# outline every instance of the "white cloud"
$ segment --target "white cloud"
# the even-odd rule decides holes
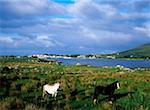
[[[47,36],[43,35],[41,36],[37,36],[33,42],[35,43],[33,44],[40,46],[40,47],[43,46],[51,48],[57,46],[63,46],[63,44],[57,41],[52,39],[53,38],[51,38]]]
[[[11,44],[11,47],[18,48],[16,47],[23,48],[29,48],[30,46],[31,50],[33,48],[48,48],[50,49],[56,47],[63,47],[63,43],[60,42],[53,39],[52,38],[45,35],[41,35],[34,38],[24,37],[15,38],[7,37],[0,37],[0,45],[6,46],[10,47]]]
[[[147,24],[146,27],[135,27],[134,29],[141,33],[145,34],[146,36],[144,37],[148,36],[150,39],[150,24]]]
[[[108,4],[98,4],[96,3],[91,0],[80,0],[76,2],[76,3],[69,7],[69,12],[73,14],[75,17],[79,18],[79,17],[83,19],[83,18],[86,19],[92,19],[90,18],[95,19],[100,19],[104,17],[110,17],[114,15],[115,15],[116,11],[117,10],[110,5]]]
[[[16,27],[27,26],[31,26],[37,24],[45,23],[46,21],[49,17],[62,16],[66,13],[66,9],[64,8],[65,7],[54,2],[47,0],[5,0],[3,1],[4,0],[0,1],[1,6],[0,7],[0,14],[2,15],[1,18],[1,22],[0,26],[5,28],[8,27]]]
[[[9,21],[3,22],[5,28],[2,28],[2,32],[8,34],[6,33],[10,33],[17,34],[23,37],[19,39],[14,39],[19,48],[20,44],[24,47],[28,46],[32,48],[36,47],[37,48],[55,48],[55,50],[59,48],[60,52],[64,51],[73,52],[82,52],[76,49],[81,49],[85,52],[90,52],[90,51],[99,53],[104,52],[113,52],[122,50],[127,49],[146,42],[150,41],[149,22],[149,12],[145,11],[146,2],[144,5],[135,5],[136,1],[128,2],[119,1],[111,0],[113,1],[85,0],[77,0],[74,4],[64,5],[60,5],[60,4],[45,0],[30,1],[28,0],[27,1],[23,0],[25,2],[14,3],[16,4],[10,4],[9,9],[5,11],[11,13],[19,15],[23,19],[19,19],[14,16],[14,19]],[[29,19],[27,15],[32,15],[30,16],[37,19]],[[12,6],[15,6],[13,11]],[[138,8],[141,7],[142,11]],[[28,9],[25,8],[28,7]]]
[[[35,0],[37,1],[29,0],[7,0],[2,2],[3,3],[5,3],[5,7],[2,9],[5,9],[4,11],[6,11],[13,14],[18,14],[18,16],[21,16],[26,17],[26,15],[42,15],[47,14],[45,15],[51,14],[49,15],[54,14],[54,15],[58,14],[62,14],[64,13],[64,9],[63,6],[62,6],[51,1],[45,0]],[[8,8],[6,9],[4,8]]]
[[[0,43],[5,44],[9,44],[7,45],[12,44],[14,43],[14,40],[10,37],[0,37]]]

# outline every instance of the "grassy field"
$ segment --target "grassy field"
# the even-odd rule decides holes
[[[119,53],[119,55],[116,55],[116,58],[123,58],[138,59],[150,59],[150,43],[149,43],[142,45],[138,47],[125,51]]]
[[[118,68],[107,68],[87,66],[66,66],[62,64],[61,65],[54,63],[38,62],[38,59],[28,58],[12,58],[6,57],[8,58],[0,58],[0,110],[18,109],[29,110],[89,110],[150,110],[150,68],[144,69],[125,70]],[[120,81],[121,88],[115,91],[115,100],[113,104],[109,104],[107,96],[100,95],[98,104],[93,104],[92,100],[94,88],[97,85],[106,85],[115,81]],[[42,98],[42,86],[47,83],[52,84],[59,81],[61,84],[57,99],[55,101],[51,96],[45,97],[47,98]],[[77,94],[73,96],[72,92],[76,91]]]

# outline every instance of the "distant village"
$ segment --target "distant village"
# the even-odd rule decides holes
[[[41,58],[58,58],[69,59],[73,58],[86,59],[91,59],[104,58],[115,59],[116,57],[112,55],[97,55],[93,54],[85,55],[62,55],[48,54],[33,54],[35,55],[30,55],[27,57]]]
[[[6,56],[0,56],[1,57],[15,57],[19,58],[21,57],[36,58],[42,59],[51,58],[57,58],[70,59],[74,58],[83,59],[97,59],[101,58],[114,59],[122,58],[129,59],[150,59],[150,57],[144,56],[146,57],[142,57],[138,55],[133,54],[127,55],[126,56],[119,53],[116,53],[112,54],[78,54],[66,55],[52,54],[36,54],[25,56],[16,56],[12,55]]]

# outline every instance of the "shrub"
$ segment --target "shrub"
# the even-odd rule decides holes
[[[45,110],[45,109],[37,106],[33,104],[28,104],[26,105],[24,110]]]

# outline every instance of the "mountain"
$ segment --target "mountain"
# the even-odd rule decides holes
[[[134,59],[139,58],[146,59],[150,59],[150,43],[148,43],[143,45],[142,45],[138,47],[125,51],[117,53],[116,54],[116,58],[136,58]]]

